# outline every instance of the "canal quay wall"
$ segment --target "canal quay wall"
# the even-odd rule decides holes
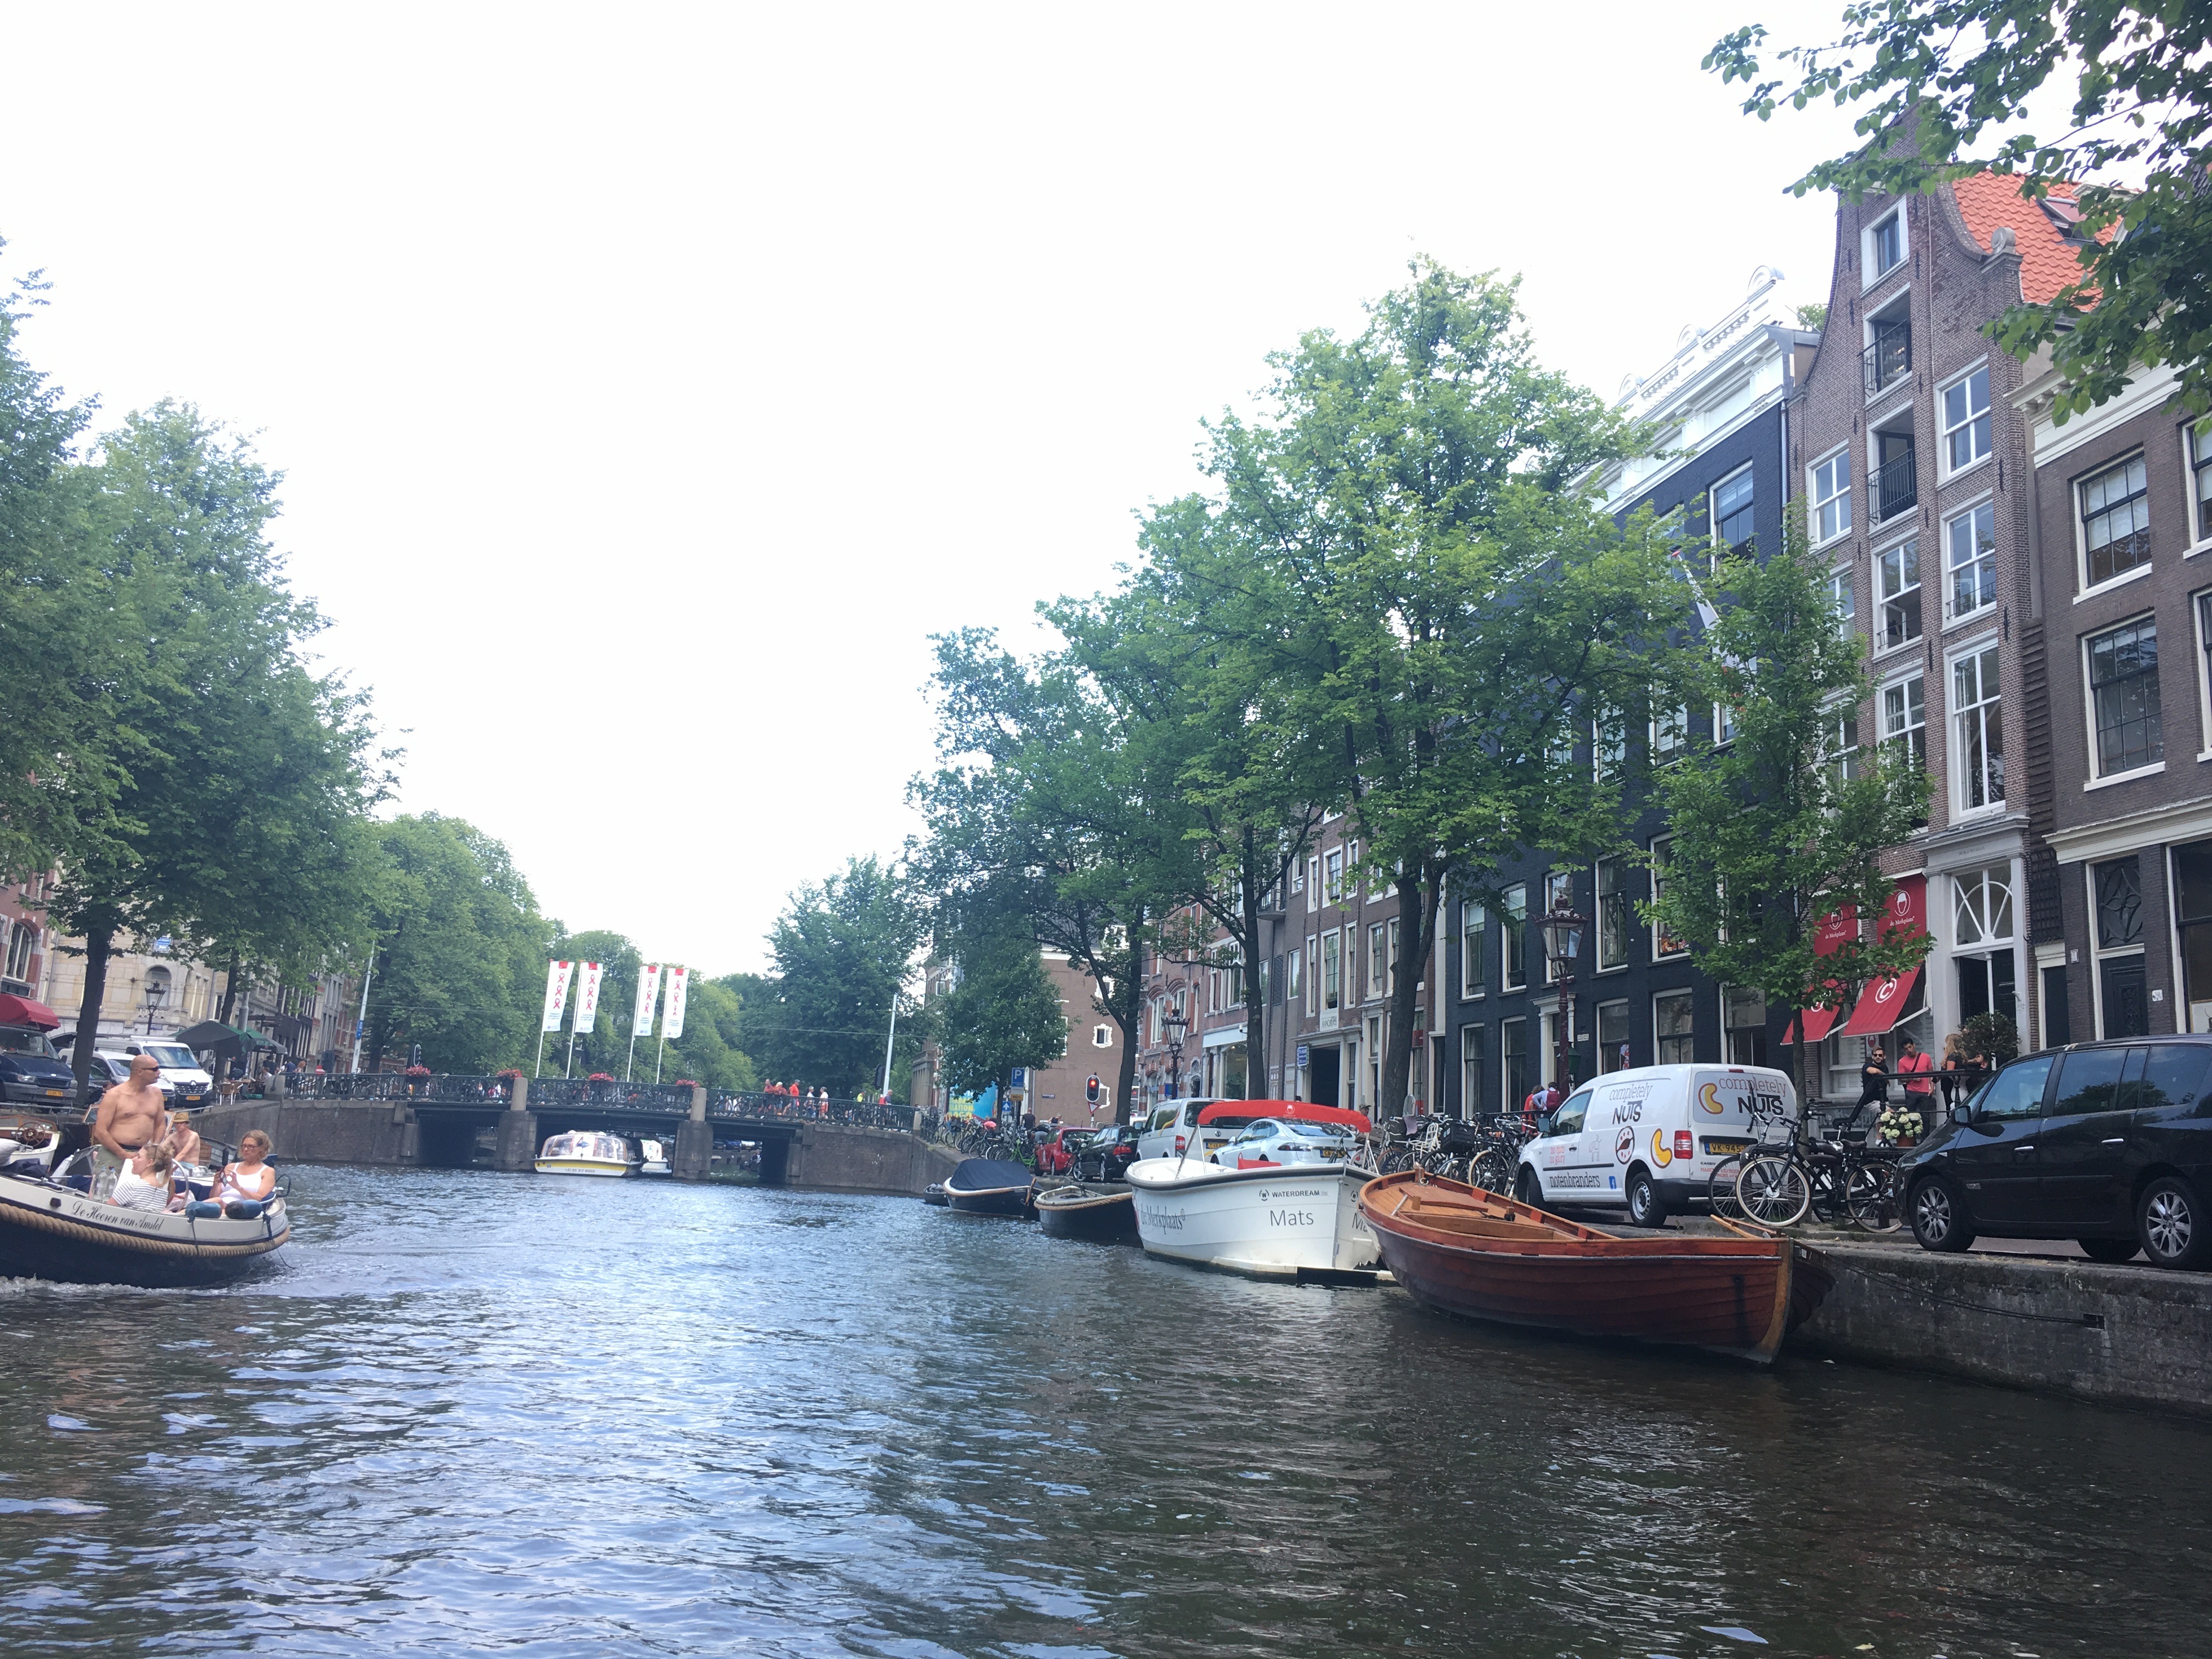
[[[1821,1242],[1818,1244],[1836,1275],[1835,1287],[1818,1311],[1790,1338],[1792,1352],[1943,1374],[2106,1403],[2172,1410],[2212,1418],[2212,1275],[1997,1253],[1940,1255],[1906,1247]]]

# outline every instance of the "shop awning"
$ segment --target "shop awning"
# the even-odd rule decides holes
[[[1901,975],[1881,977],[1869,983],[1849,1021],[1836,1034],[1843,1036],[1876,1036],[1887,1033],[1898,1022],[1908,1005],[1922,969],[1916,966]]]
[[[1840,1006],[1805,1010],[1802,1014],[1802,1021],[1811,1041],[1816,1043],[1826,1037],[1844,1013]],[[1797,1042],[1799,1023],[1793,1021],[1783,1041],[1785,1046],[1793,1045]]]
[[[58,1015],[47,1006],[31,999],[11,994],[0,994],[0,1024],[33,1026],[42,1030],[53,1030],[60,1022]]]

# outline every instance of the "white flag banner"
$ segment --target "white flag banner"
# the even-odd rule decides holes
[[[659,989],[660,969],[659,964],[641,965],[633,1019],[633,1037],[651,1035]]]
[[[575,964],[569,961],[550,962],[541,1029],[542,1033],[557,1031],[562,1025],[569,985]]]
[[[580,1033],[590,1032],[594,1025],[604,964],[592,962],[582,962],[578,964],[578,988],[577,1003],[573,1030]]]
[[[662,1036],[665,1041],[680,1040],[684,1030],[688,981],[688,968],[672,965],[666,969],[666,989],[662,1015],[663,1021]]]

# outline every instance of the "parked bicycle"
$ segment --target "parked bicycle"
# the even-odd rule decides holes
[[[1850,1138],[1861,1113],[1856,1109],[1841,1127],[1832,1132],[1824,1127],[1801,1147],[1796,1142],[1771,1146],[1745,1154],[1733,1187],[1735,1214],[1775,1228],[1796,1224],[1809,1212],[1826,1224],[1846,1221],[1868,1231],[1893,1232],[1903,1223],[1895,1179],[1896,1150]]]

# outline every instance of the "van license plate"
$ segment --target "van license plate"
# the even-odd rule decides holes
[[[58,1089],[51,1089],[45,1091],[49,1097],[57,1098],[63,1097],[64,1091]]]
[[[1705,1142],[1705,1148],[1708,1156],[1721,1157],[1741,1153],[1748,1149],[1749,1141],[1709,1139]]]

